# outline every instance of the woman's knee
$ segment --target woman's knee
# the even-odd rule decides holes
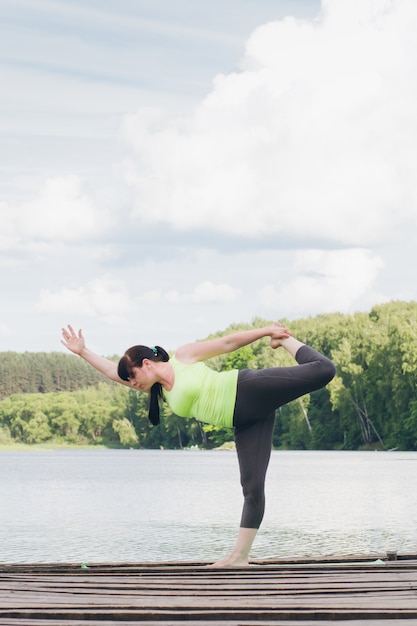
[[[326,358],[322,361],[321,362],[321,378],[323,382],[323,386],[329,383],[334,377],[336,373],[336,368],[333,362]]]
[[[265,497],[258,494],[254,498],[252,493],[245,496],[241,524],[241,526],[251,528],[259,528],[263,518],[265,509]]]

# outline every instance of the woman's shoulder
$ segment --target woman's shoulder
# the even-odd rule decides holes
[[[174,368],[177,367],[177,368],[184,367],[182,368],[205,365],[204,364],[203,362],[195,361],[189,361],[180,357],[179,359],[176,353],[174,353],[170,358],[171,363]]]

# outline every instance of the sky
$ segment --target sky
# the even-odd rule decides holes
[[[130,344],[160,345],[169,350],[255,318],[292,320],[334,312],[352,314],[392,300],[417,300],[416,264],[417,218],[417,3],[413,0],[169,0],[2,0],[0,7],[0,287],[0,351],[65,351],[60,342],[61,328],[68,323],[83,330],[90,348],[103,355],[122,354]]]

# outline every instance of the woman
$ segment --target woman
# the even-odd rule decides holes
[[[151,394],[149,416],[153,424],[159,423],[159,395],[166,400],[175,414],[184,417],[194,417],[199,420],[220,426],[233,426],[244,498],[244,504],[237,541],[231,553],[210,567],[243,567],[249,565],[249,553],[263,517],[265,505],[264,484],[271,451],[276,409],[292,400],[325,386],[335,376],[335,367],[331,361],[310,347],[294,338],[282,324],[275,323],[270,326],[237,332],[211,340],[187,344],[179,347],[172,358],[162,347],[135,346],[128,349],[118,364],[98,355],[87,348],[82,331],[75,332],[70,325],[62,330],[63,338],[60,342],[72,352],[79,355],[95,368],[112,380]],[[264,369],[216,372],[202,362],[218,355],[232,352],[264,337],[269,337],[271,348],[284,347],[299,365]]]

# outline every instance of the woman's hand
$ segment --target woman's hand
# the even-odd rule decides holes
[[[62,329],[62,334],[63,338],[61,342],[66,348],[75,354],[80,355],[82,351],[85,347],[85,340],[81,329],[76,333],[71,325],[68,325],[68,327]]]
[[[118,365],[113,361],[97,354],[91,350],[86,346],[82,330],[78,330],[78,335],[74,330],[70,324],[68,327],[62,329],[62,334],[63,338],[61,342],[67,349],[83,358],[88,363],[111,380],[130,387],[130,383],[121,379],[118,375]]]
[[[273,326],[273,331],[271,335],[270,342],[271,347],[274,349],[282,345],[282,341],[292,336],[288,330],[282,323],[278,322],[274,322],[272,328]]]

